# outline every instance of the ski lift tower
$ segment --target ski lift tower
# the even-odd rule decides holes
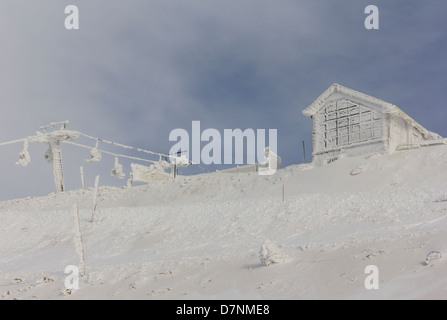
[[[36,136],[28,137],[28,141],[32,143],[47,144],[50,146],[45,156],[46,160],[51,163],[53,163],[53,171],[55,184],[57,193],[64,192],[64,186],[63,171],[61,149],[61,142],[74,140],[79,137],[79,132],[66,130],[66,126],[70,122],[67,121],[52,123],[48,125],[40,127],[40,131],[37,131]]]

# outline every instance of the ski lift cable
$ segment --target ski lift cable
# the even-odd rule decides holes
[[[179,151],[181,152],[176,152],[171,154],[167,154],[159,153],[130,146],[114,142],[99,138],[96,138],[88,135],[81,132],[76,132],[85,137],[96,141],[100,141],[107,144],[115,145],[115,146],[127,149],[136,150],[136,151],[154,155],[157,155],[161,157],[169,157],[172,155],[177,155],[177,157],[179,153],[183,153],[187,152],[187,150]],[[18,139],[1,143],[0,142],[0,146],[8,145],[18,143],[24,142],[29,138],[21,138],[23,139]],[[54,125],[64,124],[64,122],[60,122],[62,123],[52,123],[51,125],[45,126],[46,127],[48,127]],[[44,127],[41,127],[41,129],[44,128]]]
[[[65,129],[69,122],[68,120],[64,121],[58,122],[53,122],[48,125],[39,127],[39,129],[44,130],[46,132],[47,132],[47,128],[53,127],[53,128],[59,125],[63,125],[61,127],[61,129]]]
[[[0,143],[0,146],[8,145],[12,144],[19,143],[27,141],[27,139],[25,138],[21,139],[19,139],[6,142]]]
[[[93,140],[100,141],[107,144],[115,145],[115,146],[127,149],[136,150],[136,151],[154,155],[169,157],[171,155],[169,154],[164,154],[138,148],[110,141],[99,138],[96,138],[92,136],[79,132],[80,134],[81,135],[85,137]]]
[[[96,138],[80,132],[77,132],[81,135],[87,138],[95,140],[97,143],[100,141],[104,143],[114,145],[122,148],[134,150],[145,153],[155,155],[166,158],[170,157],[172,155],[178,155],[187,151],[185,150],[173,153],[174,154],[164,154],[150,151],[117,143],[99,138]],[[120,154],[116,154],[108,151],[100,150],[100,152],[111,155],[115,155],[119,157],[148,162],[152,163],[156,163],[160,161],[155,161],[141,158],[128,156]],[[4,146],[17,143],[22,143],[26,142],[29,138],[21,138],[23,139],[18,139],[0,143],[0,146]],[[68,141],[63,141],[61,142],[74,145],[80,147],[91,150],[93,147],[83,145]],[[66,123],[61,121],[60,123],[52,123],[46,127],[58,125]]]
[[[135,157],[119,154],[114,153],[107,151],[98,149],[99,152],[102,153],[111,155],[117,157],[121,158],[125,158],[134,160],[147,162],[152,163],[158,163],[158,161],[154,161],[152,160]],[[76,143],[69,141],[63,141],[63,143],[91,150],[93,148],[92,147]]]

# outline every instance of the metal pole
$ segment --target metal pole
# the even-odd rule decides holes
[[[64,192],[64,185],[63,172],[62,161],[61,150],[60,141],[58,140],[53,140],[55,141],[50,141],[51,149],[52,149],[53,161],[53,170],[55,182],[56,190],[57,194],[58,193]]]

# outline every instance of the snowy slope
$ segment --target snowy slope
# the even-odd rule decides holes
[[[376,155],[341,159],[326,166],[313,168],[311,164],[291,166],[280,170],[273,176],[259,176],[254,173],[216,173],[179,177],[174,181],[162,181],[149,185],[124,189],[101,187],[95,222],[90,222],[92,214],[92,189],[80,190],[39,198],[29,198],[0,203],[0,298],[6,299],[227,299],[394,299],[447,298],[447,146],[434,146],[383,156]],[[64,268],[68,265],[81,265],[77,249],[74,213],[74,204],[79,206],[80,227],[84,244],[86,275],[80,278],[80,289],[68,294],[64,286]],[[268,239],[277,246],[279,254],[285,261],[267,266],[261,263],[259,252]],[[380,289],[365,290],[365,268],[368,264],[379,267]],[[431,265],[425,265],[426,256],[435,249],[445,257]],[[281,202],[283,183],[285,187],[285,203]]]

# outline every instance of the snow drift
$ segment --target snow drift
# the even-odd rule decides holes
[[[447,146],[442,145],[398,152],[389,156],[365,156],[341,159],[319,168],[308,164],[291,166],[280,170],[273,176],[261,176],[254,173],[224,173],[220,172],[155,181],[148,185],[124,188],[99,187],[95,221],[91,223],[93,189],[88,189],[49,195],[45,197],[20,199],[0,203],[0,298],[5,299],[226,299],[394,299],[445,298],[447,294],[446,254],[447,250]],[[64,284],[66,266],[85,264],[85,276],[80,276],[80,289],[67,293]],[[365,269],[369,265],[376,265],[380,272],[380,290],[367,290],[364,285]],[[73,221],[73,209],[76,204],[79,209],[79,227]],[[266,245],[264,255],[260,251],[268,238],[277,248]],[[80,258],[79,240],[82,236],[84,262]],[[285,202],[282,202],[282,184],[286,186]],[[269,257],[280,263],[266,263]]]

